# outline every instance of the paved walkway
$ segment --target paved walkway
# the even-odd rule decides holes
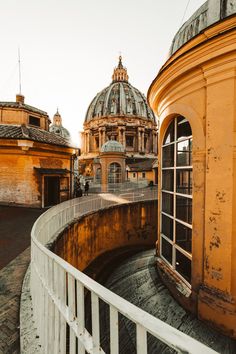
[[[43,211],[42,210],[25,208],[10,207],[0,206],[0,291],[0,354],[13,354],[20,353],[19,330],[19,308],[22,282],[30,260],[30,231],[34,222]]]
[[[16,257],[28,247],[30,246],[30,233],[34,222],[43,211],[42,209],[37,209],[18,207],[14,207],[0,206],[0,269],[7,265],[8,263]]]

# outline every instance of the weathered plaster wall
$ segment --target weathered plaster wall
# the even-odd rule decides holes
[[[128,172],[128,179],[132,182],[136,182],[144,180],[151,181],[155,182],[155,173],[154,169],[151,171],[135,172]],[[145,177],[143,179],[143,172],[145,173]],[[133,173],[135,173],[135,177],[133,177]]]
[[[84,270],[96,257],[108,251],[121,247],[143,245],[153,247],[155,246],[157,227],[157,201],[148,201],[121,205],[99,210],[98,212],[90,214],[79,219],[69,226],[58,238],[52,247],[53,251],[61,257],[80,270]]]
[[[18,107],[20,108],[0,107],[0,123],[3,124],[29,124],[29,116],[32,116],[40,119],[40,128],[43,129],[48,129],[48,116],[46,113],[42,114],[28,110],[27,109],[20,106]]]
[[[1,149],[0,150],[0,203],[5,204],[12,204],[35,207],[42,207],[43,185],[43,181],[42,176],[33,168],[57,168],[70,170],[70,148],[56,147],[52,145],[28,141],[32,145],[29,149],[19,146],[17,140],[13,140],[2,139],[0,142]]]
[[[236,68],[236,33],[235,28],[236,16],[227,19],[207,29],[193,40],[188,42],[168,60],[149,89],[149,101],[153,109],[160,118],[159,152],[159,160],[161,164],[161,151],[162,141],[168,125],[174,116],[181,115],[188,120],[192,128],[193,142],[193,215],[192,248],[192,263],[191,298],[195,304],[199,317],[210,322],[231,336],[236,337],[236,259],[235,255],[236,247],[236,213],[236,175],[235,171],[236,147],[236,108],[235,104],[236,90],[235,72]],[[159,187],[161,179],[161,165],[159,175]],[[174,271],[167,266],[168,272]],[[160,229],[158,237],[160,240]]]

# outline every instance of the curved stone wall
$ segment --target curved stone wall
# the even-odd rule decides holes
[[[164,137],[171,122],[177,117],[182,116],[188,121],[191,127],[193,143],[192,150],[193,186],[192,191],[192,247],[190,255],[191,259],[191,286],[187,286],[190,294],[187,298],[184,294],[184,301],[188,301],[190,306],[197,314],[199,318],[207,321],[225,333],[236,338],[236,260],[235,256],[236,242],[236,221],[235,217],[236,203],[236,146],[235,133],[236,122],[235,103],[236,37],[235,16],[231,16],[210,27],[190,41],[169,59],[152,84],[149,90],[149,103],[159,117],[159,198],[161,202],[161,193],[162,169]],[[173,256],[171,268],[164,258],[161,248],[161,228],[158,232],[158,263],[164,274],[164,280],[168,279],[167,274],[174,278],[170,288],[179,297],[183,297],[179,290],[179,283],[183,280],[177,273]],[[160,201],[159,219],[162,210]]]
[[[140,202],[120,205],[102,209],[97,212],[88,214],[69,224],[67,228],[60,234],[52,245],[52,251],[80,270],[84,270],[96,258],[106,252],[124,247],[142,246],[146,248],[147,246],[151,247],[155,246],[157,230],[157,201]]]

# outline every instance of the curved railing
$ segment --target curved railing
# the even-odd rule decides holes
[[[46,354],[71,353],[105,353],[100,346],[99,298],[109,305],[110,337],[110,354],[119,353],[119,338],[118,317],[119,313],[133,322],[136,327],[136,349],[139,354],[147,354],[147,333],[149,333],[180,353],[216,353],[197,341],[157,319],[102,286],[81,272],[53,253],[45,246],[74,219],[91,212],[114,205],[129,202],[156,199],[157,194],[155,190],[146,189],[141,191],[125,193],[119,196],[105,194],[75,199],[60,204],[50,209],[38,218],[33,227],[31,235],[31,290],[34,318],[42,350]],[[92,329],[90,334],[85,327],[85,295],[91,291],[91,309]]]

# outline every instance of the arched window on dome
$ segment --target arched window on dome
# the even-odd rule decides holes
[[[108,184],[114,184],[121,183],[121,165],[117,163],[111,163],[108,168]]]
[[[161,256],[169,265],[175,271],[189,284],[191,284],[192,243],[192,131],[189,123],[183,116],[179,116],[172,120],[168,127],[163,141],[162,150],[162,182],[161,205],[161,231],[160,250]]]

